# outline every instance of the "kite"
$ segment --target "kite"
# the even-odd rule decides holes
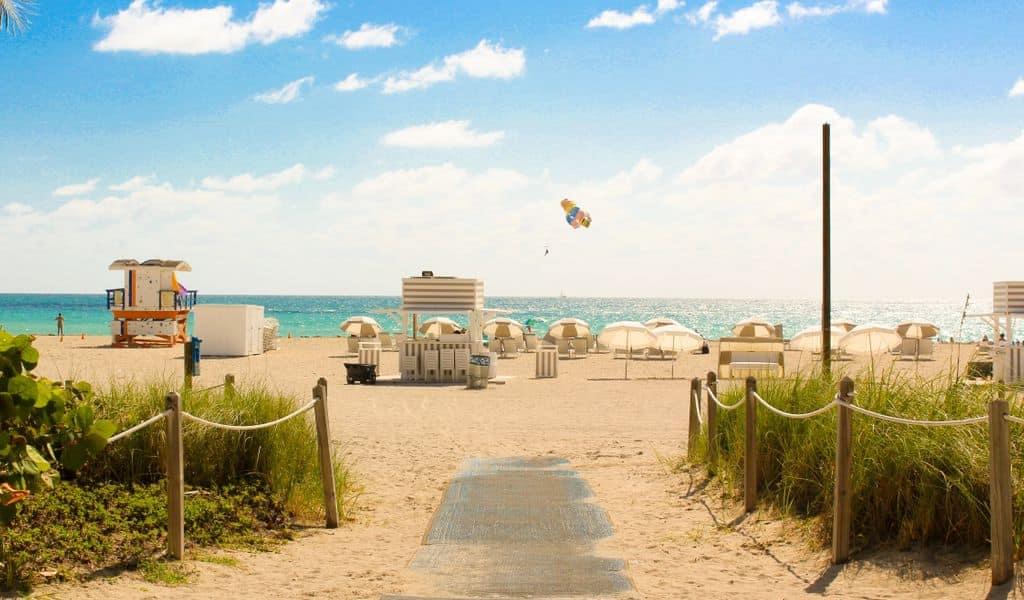
[[[566,221],[572,228],[576,229],[580,227],[589,228],[591,221],[590,214],[578,207],[575,203],[568,199],[562,199],[561,205],[565,213]]]

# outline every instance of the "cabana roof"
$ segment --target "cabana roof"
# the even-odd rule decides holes
[[[126,270],[138,267],[154,267],[167,269],[171,269],[175,271],[190,272],[191,268],[187,262],[180,260],[149,259],[141,262],[134,259],[119,259],[112,262],[108,269],[111,270]]]

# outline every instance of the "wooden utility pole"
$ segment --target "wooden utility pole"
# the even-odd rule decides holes
[[[830,125],[826,122],[822,127],[822,147],[823,151],[822,164],[822,208],[823,212],[822,231],[822,291],[821,346],[823,370],[827,373],[831,373],[831,326],[830,322],[831,304],[830,229]]]

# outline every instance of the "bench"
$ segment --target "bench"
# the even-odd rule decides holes
[[[750,376],[784,376],[785,372],[784,361],[784,341],[780,338],[726,337],[721,339],[719,343],[718,374],[719,379],[732,379]]]

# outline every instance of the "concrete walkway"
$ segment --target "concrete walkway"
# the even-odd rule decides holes
[[[587,500],[592,494],[586,482],[559,457],[528,458],[468,459],[449,485],[409,569],[422,576],[409,595],[383,596],[382,600],[446,600],[480,598],[608,597],[633,590],[621,560],[593,555],[595,543],[612,535],[612,527],[604,510]]]

